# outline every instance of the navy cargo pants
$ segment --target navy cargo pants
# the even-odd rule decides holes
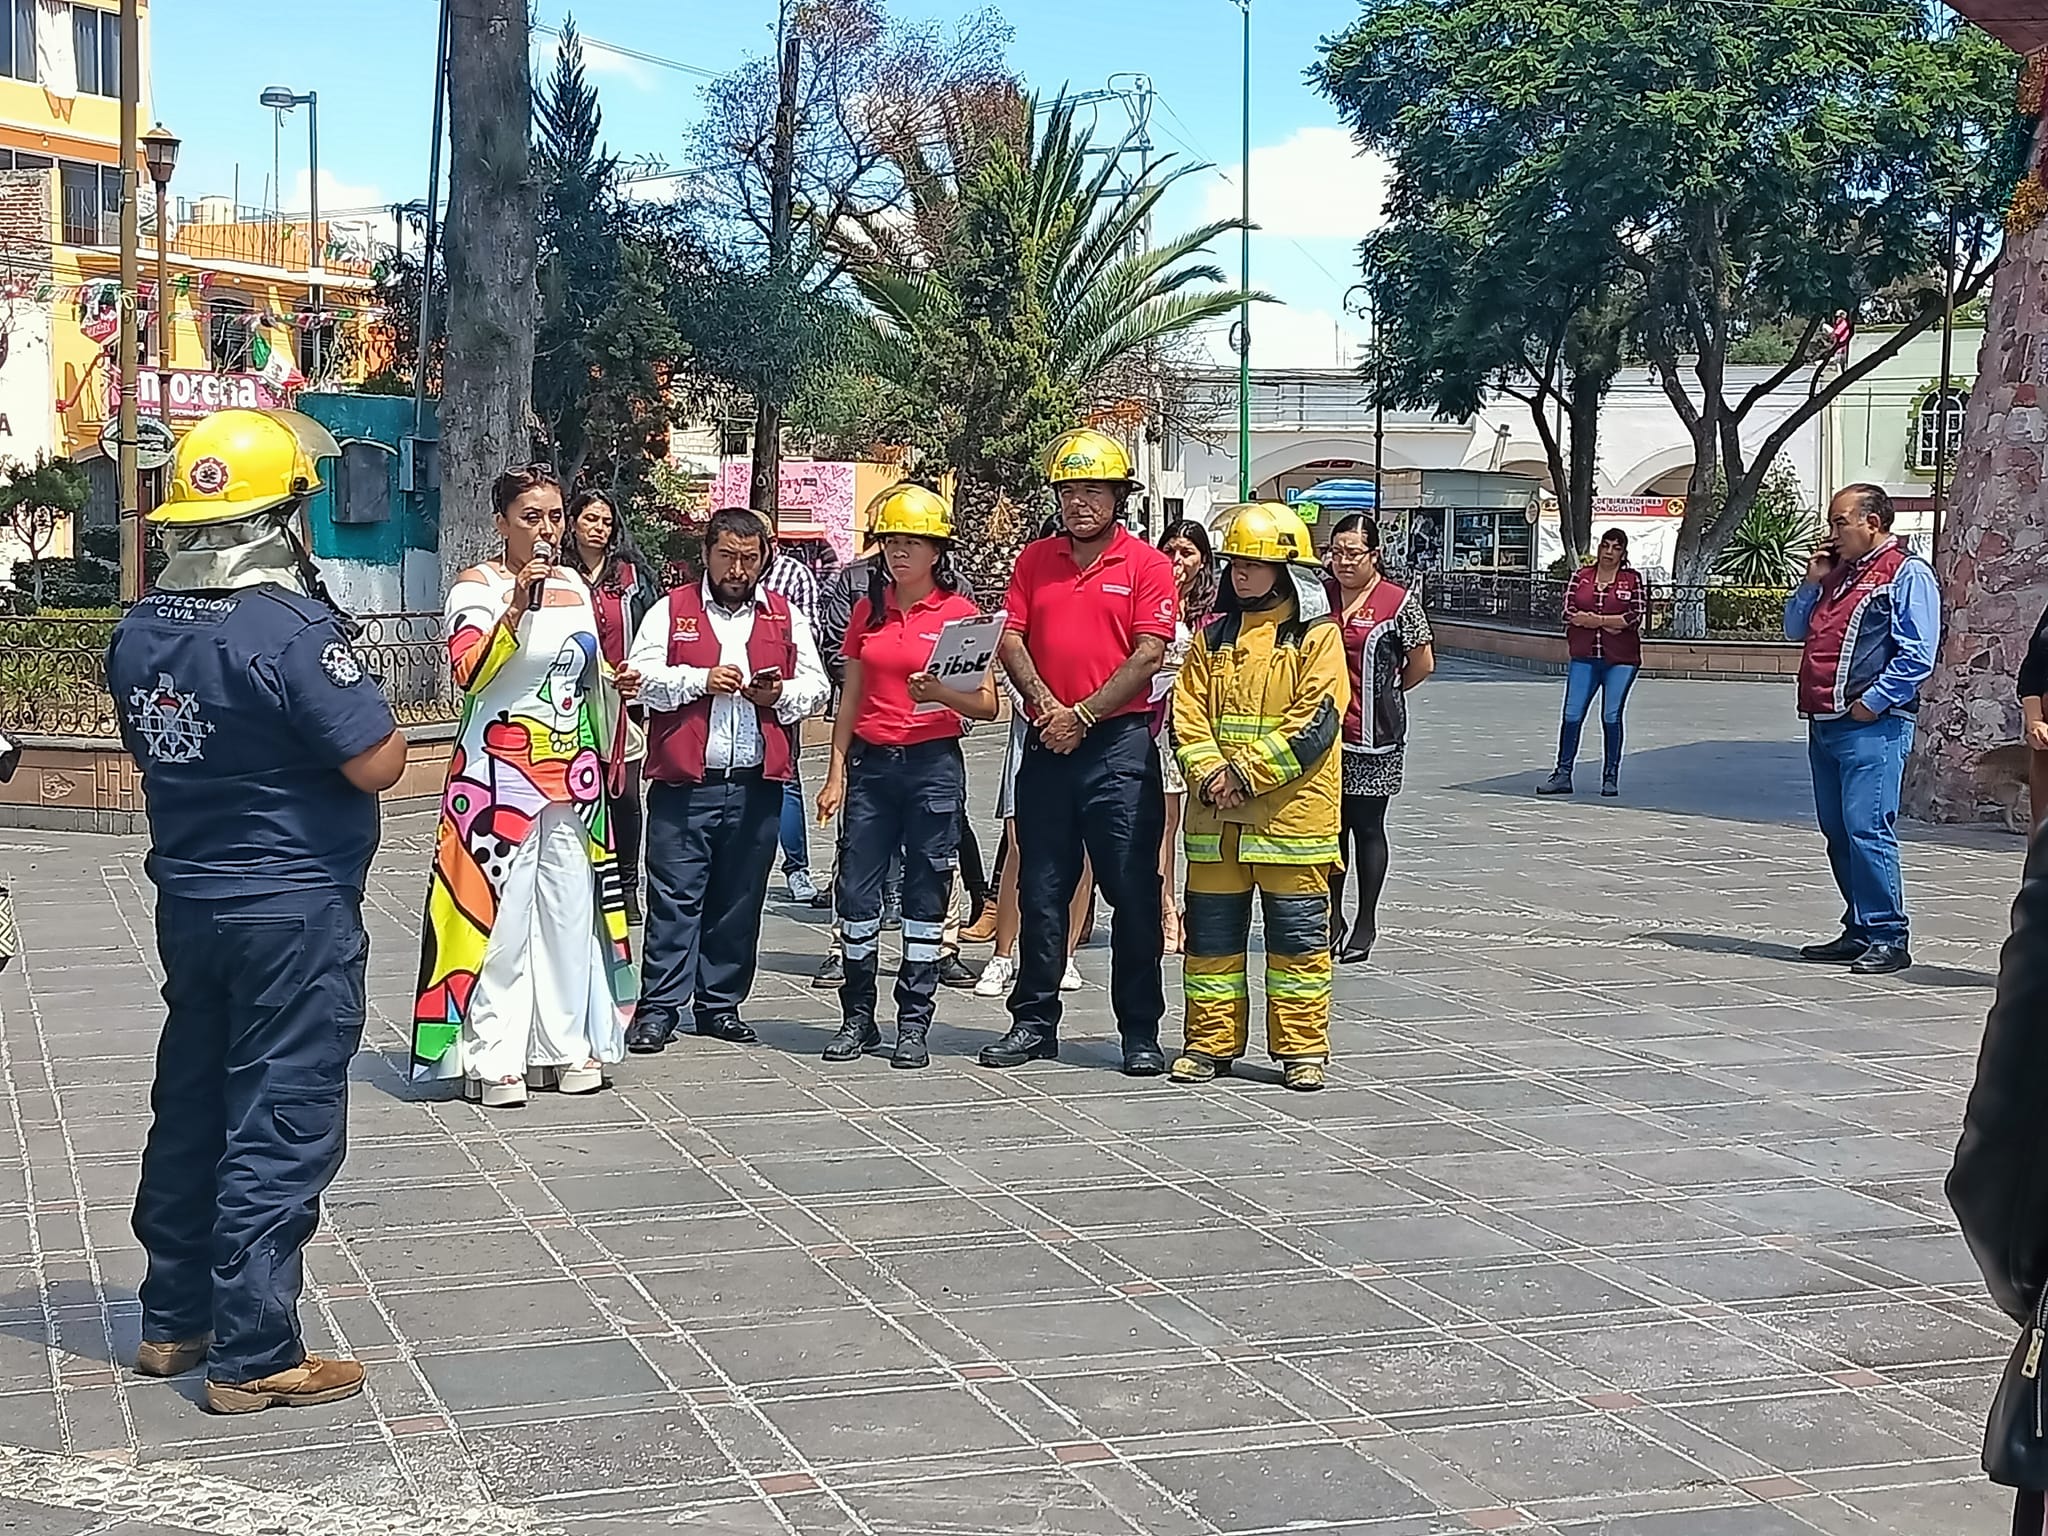
[[[948,739],[900,747],[880,746],[856,739],[849,750],[835,899],[846,976],[840,995],[843,1019],[850,1024],[875,1022],[883,890],[891,860],[900,856],[903,953],[895,990],[899,1028],[922,1039],[933,1020],[939,963],[964,806],[965,770],[959,741]]]
[[[306,1358],[297,1320],[302,1251],[317,1227],[319,1199],[341,1165],[346,1139],[346,1073],[364,1029],[366,944],[357,892],[324,887],[214,902],[160,895],[156,920],[168,1013],[160,1041],[133,1228],[148,1257],[140,1294],[144,1340],[214,1339],[208,1374],[215,1381],[240,1384],[296,1367]]]

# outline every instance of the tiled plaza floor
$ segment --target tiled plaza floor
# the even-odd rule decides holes
[[[1197,1092],[1111,1072],[1102,948],[1088,949],[1065,1061],[1000,1075],[971,1056],[1003,1024],[1000,1005],[948,994],[929,1072],[819,1062],[836,1004],[804,986],[822,939],[813,917],[774,906],[749,1049],[693,1040],[622,1068],[617,1092],[489,1116],[401,1075],[428,824],[392,821],[372,894],[373,1047],[356,1064],[351,1153],[309,1264],[308,1333],[373,1362],[368,1394],[334,1409],[213,1419],[198,1408],[199,1378],[145,1382],[130,1372],[140,1258],[127,1228],[157,1011],[148,894],[134,841],[0,832],[0,872],[20,899],[29,954],[0,980],[0,1532],[389,1532],[1024,1533],[1169,1536],[1302,1530],[1380,1536],[1507,1530],[1586,1536],[1960,1536],[2005,1528],[1975,1463],[1982,1409],[2011,1332],[1985,1303],[1940,1194],[2019,861],[2013,838],[1916,834],[1906,854],[1920,965],[1905,977],[1863,982],[1789,961],[1834,918],[1788,690],[1754,685],[1644,684],[1634,702],[1625,798],[1548,803],[1527,796],[1553,741],[1558,682],[1454,666],[1420,695],[1382,941],[1371,970],[1342,977],[1334,1086],[1294,1097],[1260,1074]],[[994,797],[988,736],[975,751],[977,806]]]

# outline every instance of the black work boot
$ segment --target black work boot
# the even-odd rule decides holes
[[[872,1020],[849,1020],[844,1022],[822,1052],[822,1059],[831,1062],[853,1061],[866,1052],[879,1049],[882,1043],[880,1031]]]
[[[1036,1060],[1057,1060],[1059,1052],[1057,1036],[1034,1025],[1016,1024],[998,1040],[982,1048],[978,1058],[981,1065],[997,1068],[1010,1068]]]
[[[889,1062],[893,1068],[919,1069],[929,1066],[930,1058],[927,1043],[928,1024],[899,1023],[898,1037]]]

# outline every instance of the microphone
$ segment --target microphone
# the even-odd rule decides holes
[[[542,577],[531,584],[528,601],[530,608],[537,609],[542,606],[546,578]],[[553,562],[556,553],[550,542],[544,539],[536,542],[533,552],[535,558]]]

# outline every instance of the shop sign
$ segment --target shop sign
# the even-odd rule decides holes
[[[1610,517],[1658,517],[1683,518],[1686,503],[1684,497],[1594,497],[1592,504],[1593,518]]]
[[[191,420],[227,408],[272,409],[289,407],[290,399],[287,393],[255,373],[181,369],[163,371],[144,367],[138,377],[138,409],[148,415],[163,416],[163,396],[168,393],[170,418]],[[119,410],[118,380],[108,380],[107,407],[109,416]]]

